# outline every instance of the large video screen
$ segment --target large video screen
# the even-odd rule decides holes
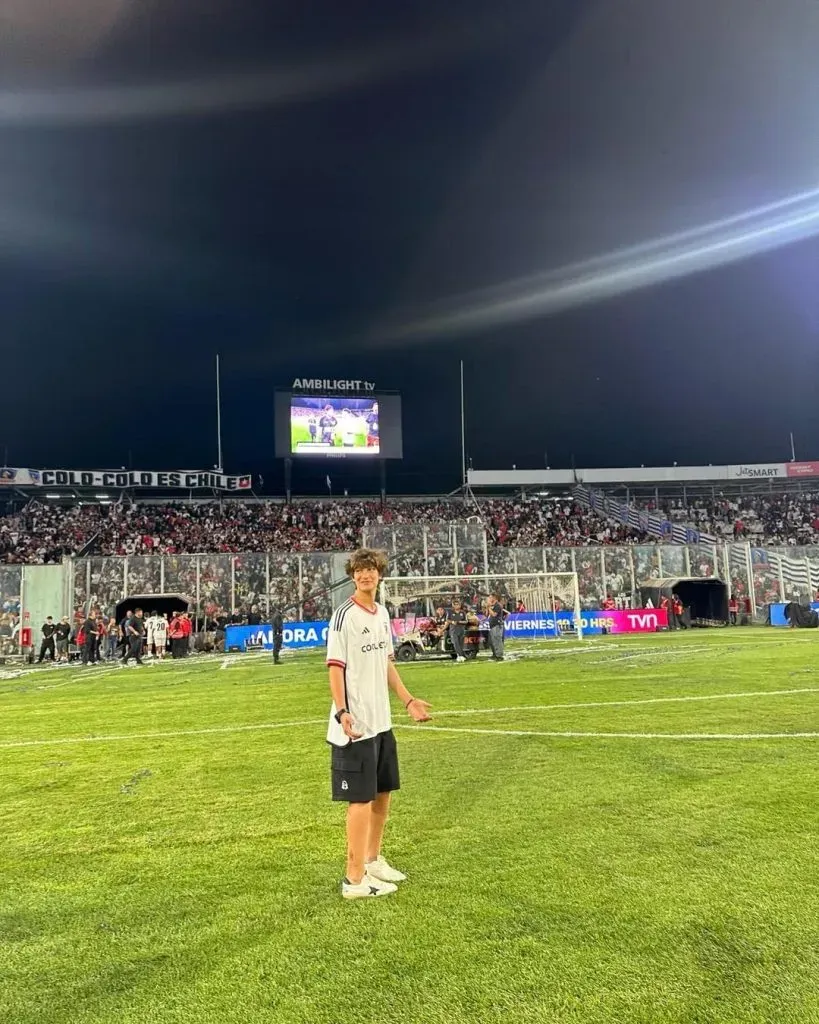
[[[364,396],[302,394],[290,391],[280,391],[275,393],[275,436],[277,457],[284,458],[316,456],[384,459],[399,459],[403,457],[400,395],[381,393]]]
[[[290,452],[295,455],[328,452],[334,452],[339,449],[350,455],[375,456],[380,455],[380,422],[378,401],[374,398],[319,397],[292,395],[290,407]]]

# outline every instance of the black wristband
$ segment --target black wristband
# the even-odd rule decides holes
[[[334,716],[339,725],[341,717],[345,714],[349,714],[348,709],[343,708],[336,712]]]
[[[405,709],[408,709],[409,705],[415,701],[415,697],[411,697],[409,701],[405,704]]]

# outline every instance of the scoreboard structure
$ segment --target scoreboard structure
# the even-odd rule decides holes
[[[374,461],[403,459],[401,399],[397,393],[378,391],[366,381],[308,380],[305,384],[332,385],[276,391],[274,401],[275,454],[286,460],[308,458],[343,458]],[[341,387],[350,384],[360,386],[356,388]]]

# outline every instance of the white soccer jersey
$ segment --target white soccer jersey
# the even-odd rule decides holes
[[[383,605],[377,604],[372,611],[350,598],[336,610],[332,617],[328,634],[327,664],[344,668],[346,706],[357,724],[356,731],[364,733],[361,738],[370,738],[391,728],[389,690],[387,682],[388,665],[393,653],[393,642],[389,614]],[[346,745],[350,742],[334,716],[339,709],[332,703],[327,736],[328,742],[338,746]]]
[[[149,618],[147,625],[149,643],[160,644],[164,644],[167,639],[167,621],[162,616],[158,616]]]

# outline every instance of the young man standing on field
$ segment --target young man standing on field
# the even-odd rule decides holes
[[[391,726],[389,691],[393,691],[415,722],[429,721],[429,703],[413,697],[403,684],[393,662],[393,643],[388,611],[376,601],[377,587],[388,566],[383,553],[363,548],[351,555],[346,568],[356,587],[353,596],[336,610],[329,626],[327,658],[332,703],[327,739],[331,746],[332,800],[347,802],[347,871],[342,886],[342,897],[349,899],[383,896],[395,892],[404,875],[389,865],[381,855],[381,845],[389,812],[391,792],[400,788],[396,743]]]

